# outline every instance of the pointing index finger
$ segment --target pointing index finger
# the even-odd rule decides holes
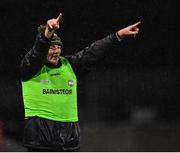
[[[62,13],[61,12],[57,18],[56,18],[58,23],[59,23],[62,17]]]
[[[132,27],[136,27],[141,24],[141,21],[138,22],[132,25]]]

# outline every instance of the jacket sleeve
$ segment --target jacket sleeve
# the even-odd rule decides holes
[[[99,61],[104,57],[106,52],[109,51],[112,46],[119,44],[120,38],[117,38],[116,34],[112,34],[110,35],[109,35],[104,38],[97,41],[96,41],[89,46],[85,48],[79,52],[74,55],[70,56],[67,56],[67,57],[71,63],[74,70],[76,74],[76,75],[80,75],[85,73],[91,70],[95,65]]]
[[[39,33],[36,37],[35,43],[34,44],[31,50],[26,54],[22,60],[20,65],[21,77],[22,80],[25,81],[31,78],[32,77],[42,68],[46,61],[46,59],[50,44],[50,39],[49,39],[45,37],[41,34]]]

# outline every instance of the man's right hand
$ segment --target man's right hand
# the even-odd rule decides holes
[[[62,17],[62,13],[60,13],[58,17],[54,19],[54,18],[47,21],[47,26],[45,30],[45,34],[44,32],[45,37],[50,38],[53,34],[56,29],[59,29],[60,26],[59,25],[60,21]]]

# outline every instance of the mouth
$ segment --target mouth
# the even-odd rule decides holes
[[[55,55],[51,57],[54,58],[56,59],[60,57],[59,56]]]

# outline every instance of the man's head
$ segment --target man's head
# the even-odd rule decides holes
[[[55,66],[57,65],[59,61],[59,57],[61,53],[62,43],[60,37],[56,36],[58,35],[54,33],[53,37],[52,38],[50,47],[48,53],[47,57],[47,61],[50,65]]]

